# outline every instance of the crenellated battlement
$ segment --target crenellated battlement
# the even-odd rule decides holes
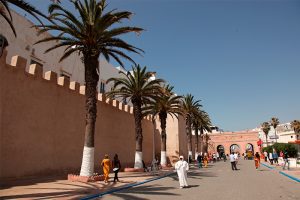
[[[85,85],[79,85],[81,84],[75,81],[71,81],[68,77],[63,76],[59,76],[56,72],[52,71],[48,71],[44,73],[43,74],[43,70],[41,66],[37,64],[31,64],[26,70],[26,65],[27,61],[26,59],[18,55],[13,56],[11,59],[10,63],[6,63],[7,51],[4,51],[2,56],[0,60],[1,67],[11,68],[13,70],[24,71],[25,75],[28,75],[28,77],[32,77],[35,79],[41,79],[45,80],[49,84],[54,84],[60,87],[59,89],[69,90],[69,91],[77,93],[79,95],[85,95]],[[106,98],[104,94],[100,93],[98,93],[97,98],[98,101],[103,102],[111,106],[128,113],[133,114],[133,107],[129,105],[123,103],[119,101],[114,99]],[[149,117],[144,117],[144,119],[149,120],[151,120],[151,116],[147,116]]]

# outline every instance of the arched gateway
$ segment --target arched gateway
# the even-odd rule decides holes
[[[235,144],[232,144],[230,147],[230,153],[233,153],[231,152],[236,153],[240,153],[240,149],[239,145]]]
[[[217,152],[218,152],[220,157],[223,157],[224,152],[225,154],[225,149],[223,145],[218,145],[217,148]]]

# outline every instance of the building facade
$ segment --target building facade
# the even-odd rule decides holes
[[[290,123],[281,123],[283,124],[279,124],[276,128],[276,136],[275,134],[275,130],[273,126],[271,126],[271,128],[268,134],[268,144],[271,145],[275,143],[276,141],[279,143],[292,143],[300,139],[300,134],[295,133],[293,129],[292,128]],[[264,132],[259,128],[258,127],[259,133],[258,131],[259,137],[262,140],[264,148],[266,145],[266,137]]]

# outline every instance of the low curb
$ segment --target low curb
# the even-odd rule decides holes
[[[279,173],[280,174],[281,174],[297,182],[300,182],[300,179],[286,173],[282,171],[278,171]],[[262,165],[268,168],[273,170],[277,168],[273,167],[272,167],[266,164],[262,163],[261,162]]]
[[[80,199],[82,200],[88,200],[93,199],[104,196],[105,195],[111,194],[119,191],[127,189],[140,185],[153,181],[161,179],[172,175],[176,173],[174,172],[170,172],[172,173],[169,173],[165,175],[149,179],[148,179],[144,181],[135,183],[122,186],[118,188],[112,189],[105,192],[100,193],[88,196],[86,197]]]

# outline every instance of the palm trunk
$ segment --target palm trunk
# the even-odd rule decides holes
[[[166,130],[166,124],[167,114],[165,113],[161,113],[159,114],[161,125],[161,164],[162,166],[166,166],[167,165],[166,148],[166,137],[167,139]]]
[[[195,126],[195,161],[197,159],[198,153],[198,126]]]
[[[135,160],[134,168],[143,168],[143,164],[142,162],[143,158],[142,153],[142,144],[143,140],[142,129],[142,118],[141,103],[138,101],[133,100],[133,104],[135,123],[136,143],[136,147]]]
[[[206,132],[205,139],[205,152],[208,153],[208,136]]]
[[[188,115],[186,118],[186,127],[187,141],[188,145],[187,143],[188,149],[188,157],[191,158],[192,156],[192,142],[191,127],[191,119]]]
[[[80,175],[83,176],[92,176],[94,172],[94,140],[95,126],[97,114],[97,86],[99,78],[97,71],[97,69],[99,66],[98,56],[94,56],[84,55],[85,74],[86,92],[86,118],[85,135],[83,155],[81,168]]]
[[[203,139],[204,131],[203,133],[203,129],[200,125],[200,147],[199,148],[203,154],[204,150],[203,147],[204,149]]]

